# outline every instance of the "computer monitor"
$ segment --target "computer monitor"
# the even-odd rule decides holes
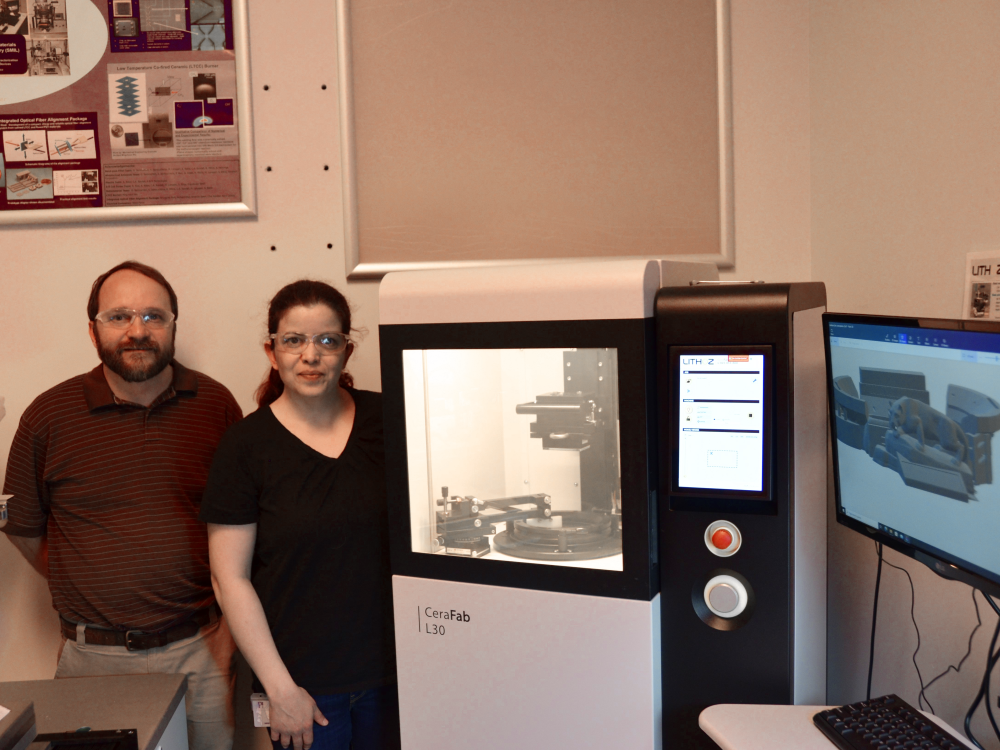
[[[995,479],[992,434],[1000,429],[1000,323],[824,314],[830,416],[838,522],[922,562],[945,577],[961,580],[992,595],[1000,595],[1000,476]]]

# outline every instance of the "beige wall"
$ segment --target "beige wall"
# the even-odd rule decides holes
[[[879,0],[813,0],[811,23],[813,275],[829,284],[831,309],[956,318],[960,313],[965,253],[980,245],[997,248],[1000,230],[997,121],[1000,116],[999,40],[1000,5],[990,0]]]
[[[779,282],[811,280],[810,233],[810,210],[809,9],[807,0],[733,0],[731,10],[736,268],[720,274],[720,278]]]
[[[998,51],[996,7],[990,3],[901,0],[733,0],[732,21],[737,266],[723,277],[780,281],[818,279],[827,283],[831,309],[948,316],[959,314],[962,264],[966,250],[1000,241],[996,204],[998,148],[990,138],[996,118]],[[128,257],[151,263],[165,271],[180,295],[178,359],[226,383],[246,410],[265,363],[259,350],[266,301],[282,283],[307,275],[344,285],[332,3],[310,2],[310,24],[274,23],[284,13],[277,3],[261,1],[251,7],[252,56],[260,218],[254,220],[3,229],[0,244],[0,314],[6,341],[0,363],[0,395],[6,396],[8,416],[0,424],[0,472],[19,416],[37,393],[97,363],[85,331],[84,306],[90,282],[99,272]],[[830,701],[843,702],[862,698],[875,561],[871,543],[838,527],[831,530]],[[58,636],[46,587],[5,541],[0,543],[0,680],[48,678],[53,674]],[[975,620],[968,588],[944,581],[890,551],[888,559],[913,571],[922,644],[918,659],[926,679],[960,658]],[[885,569],[874,693],[894,691],[916,702],[909,586],[901,572]],[[988,631],[997,618],[985,615],[974,643],[974,662],[940,681],[929,693],[944,717],[958,725],[981,671]],[[378,389],[376,283],[345,285],[369,334],[352,365],[360,386]],[[306,137],[310,148],[292,147]]]

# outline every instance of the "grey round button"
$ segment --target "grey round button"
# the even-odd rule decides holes
[[[739,603],[739,594],[731,585],[724,583],[720,583],[715,586],[709,591],[708,598],[710,606],[718,612],[727,614],[736,609]]]
[[[691,595],[691,602],[696,614],[705,624],[714,629],[722,631],[732,631],[743,627],[753,614],[755,598],[749,581],[736,571],[725,569],[715,569],[693,584]]]

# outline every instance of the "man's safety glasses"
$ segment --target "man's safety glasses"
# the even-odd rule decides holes
[[[155,308],[140,310],[120,308],[104,311],[95,316],[95,320],[112,328],[125,329],[131,326],[137,316],[144,326],[151,329],[163,329],[170,325],[175,319],[175,315],[170,312]]]

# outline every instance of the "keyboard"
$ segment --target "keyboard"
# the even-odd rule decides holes
[[[813,716],[814,723],[840,750],[967,750],[965,746],[895,694],[885,696],[822,711]]]

